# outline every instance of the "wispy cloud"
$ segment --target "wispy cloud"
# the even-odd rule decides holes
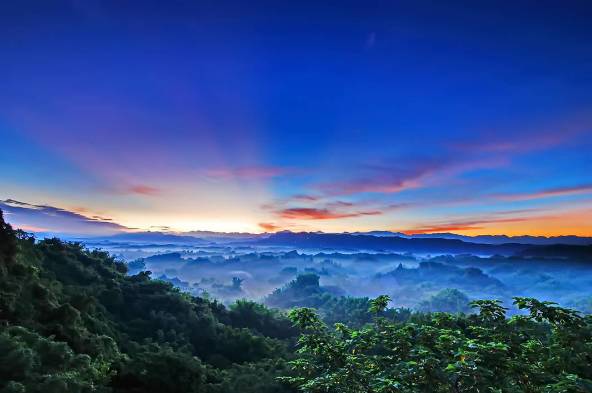
[[[377,215],[383,214],[379,211],[344,212],[334,211],[327,209],[305,208],[290,208],[279,211],[278,214],[282,219],[307,220],[324,220],[348,218],[355,217]]]
[[[281,227],[273,223],[266,222],[262,222],[257,225],[266,232],[275,232],[281,229]]]
[[[293,170],[284,167],[266,166],[244,166],[246,167],[225,168],[211,168],[203,171],[203,174],[207,177],[217,179],[260,179],[271,178],[285,175],[293,172]]]
[[[332,208],[347,208],[352,207],[356,205],[354,202],[344,201],[337,200],[339,201],[335,201],[327,203],[327,207]]]
[[[390,203],[379,199],[369,198],[361,200],[354,200],[332,199],[329,197],[318,198],[305,196],[302,198],[296,198],[292,197],[268,203],[261,206],[262,209],[272,212],[280,219],[285,220],[333,220],[357,217],[381,215],[392,211],[404,209],[415,206],[415,204],[409,203]]]
[[[318,196],[306,194],[298,194],[291,197],[290,200],[296,201],[307,202],[312,202],[322,199]]]
[[[590,116],[585,116],[571,117],[555,123],[535,128],[518,128],[488,130],[480,133],[474,140],[451,145],[454,149],[469,153],[474,152],[517,154],[550,149],[572,142],[590,132],[591,126],[591,121]]]
[[[451,232],[484,229],[485,224],[500,223],[521,222],[529,220],[527,218],[521,218],[493,219],[485,219],[462,221],[453,221],[445,223],[418,227],[403,231],[404,233],[409,235],[416,234],[439,233],[444,232]]]
[[[484,229],[488,224],[497,224],[523,222],[535,219],[547,218],[552,217],[547,215],[520,215],[520,213],[527,213],[537,211],[536,209],[522,209],[520,210],[500,211],[491,213],[480,217],[469,218],[456,220],[441,221],[433,224],[421,226],[400,231],[410,235],[415,234],[420,234],[463,231]]]
[[[391,165],[372,165],[364,166],[358,169],[359,174],[351,179],[348,179],[322,183],[316,186],[323,194],[330,196],[349,195],[361,193],[396,193],[408,189],[420,187],[422,178],[444,168],[447,164],[446,160],[439,160],[427,159],[425,160],[408,161]]]
[[[553,197],[575,195],[592,193],[592,184],[583,184],[581,185],[571,186],[551,188],[529,193],[500,194],[493,195],[496,198],[507,201],[521,201],[539,199]]]
[[[138,184],[136,185],[131,186],[126,190],[130,193],[149,196],[153,196],[157,195],[161,193],[160,189],[155,187],[143,184]]]
[[[6,200],[0,200],[0,209],[6,212],[8,221],[15,226],[24,230],[39,232],[46,232],[76,234],[87,234],[91,235],[110,234],[128,231],[133,229],[114,222],[110,219],[95,215],[91,216],[84,215],[75,211],[47,205],[32,204],[7,198]]]

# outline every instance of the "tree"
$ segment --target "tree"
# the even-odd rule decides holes
[[[499,302],[486,300],[471,303],[480,312],[474,315],[440,313],[421,315],[406,322],[397,322],[382,318],[375,319],[373,324],[356,330],[337,323],[334,330],[329,329],[311,308],[294,309],[289,316],[303,333],[298,340],[298,358],[291,362],[294,374],[283,378],[304,392],[351,393],[416,392],[589,392],[592,386],[592,319],[579,316],[576,312],[548,302],[541,302],[531,298],[515,298],[514,304],[529,314],[506,318],[506,310]],[[384,297],[373,300],[373,309],[380,310],[385,303]]]
[[[17,246],[15,232],[9,224],[4,221],[3,213],[0,209],[0,274],[6,274],[6,270],[8,266],[14,262],[15,254],[16,256]]]
[[[464,293],[456,289],[447,288],[440,291],[426,300],[419,303],[417,309],[424,312],[438,312],[459,313],[461,312],[466,313],[470,311],[470,305],[469,307],[470,300]]]
[[[275,379],[285,371],[289,345],[295,332],[287,318],[263,308],[253,313],[252,318],[263,317],[264,322],[241,321],[248,313],[233,313],[217,302],[183,293],[167,282],[152,279],[149,270],[128,276],[126,265],[105,252],[85,249],[82,244],[52,239],[37,241],[31,236],[13,230],[0,216],[0,356],[0,392],[54,393],[113,392],[122,393],[151,392],[228,393],[239,390],[245,393],[259,393],[262,381],[272,381],[273,392],[287,392],[292,390]]]

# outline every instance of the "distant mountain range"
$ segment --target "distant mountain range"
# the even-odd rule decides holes
[[[483,235],[469,236],[450,233],[440,233],[422,234],[408,235],[400,232],[382,231],[371,231],[367,232],[354,232],[349,234],[356,235],[367,235],[383,237],[390,237],[417,238],[415,239],[424,238],[455,239],[473,243],[488,244],[497,244],[512,243],[538,245],[551,245],[556,244],[579,245],[592,245],[592,237],[566,236],[545,237],[543,236],[530,236],[526,235],[522,236],[490,235]]]
[[[424,234],[412,235],[413,238],[432,238],[453,239],[457,239],[469,242],[485,244],[496,244],[513,243],[539,245],[552,245],[556,244],[577,245],[592,245],[592,237],[564,236],[549,237],[539,236],[517,236],[495,235],[487,235],[467,236],[448,233],[434,233],[432,234]]]
[[[592,245],[566,244],[527,244],[515,242],[509,243],[478,243],[457,238],[431,237],[406,237],[396,236],[353,234],[328,234],[280,232],[258,240],[257,245],[272,245],[304,248],[385,251],[440,254],[444,253],[457,254],[471,254],[492,255],[496,254],[509,256],[516,255],[528,257],[547,257],[572,258],[592,260]],[[503,237],[496,239],[501,241]]]
[[[547,237],[529,236],[519,236],[513,237],[497,235],[466,236],[448,233],[409,235],[395,232],[381,231],[346,233],[296,232],[284,231],[272,234],[228,233],[207,232],[201,231],[178,234],[162,232],[144,232],[122,233],[114,235],[83,239],[79,239],[86,242],[142,243],[202,245],[231,243],[258,246],[279,246],[303,248],[380,251],[437,254],[447,253],[454,254],[466,253],[486,255],[510,255],[533,256],[592,258],[592,238],[572,236]]]
[[[107,236],[97,237],[84,240],[117,242],[131,242],[154,243],[171,243],[194,244],[206,244],[211,242],[194,236],[159,232],[153,232],[150,231],[146,232],[135,232],[123,233]]]
[[[482,244],[463,241],[459,239],[431,238],[411,238],[396,236],[380,236],[357,234],[329,234],[280,232],[257,241],[257,245],[278,245],[299,248],[340,249],[405,252],[418,253],[446,253],[457,254],[461,253],[484,254],[497,254],[512,255],[525,249],[530,246],[516,243],[496,244]]]

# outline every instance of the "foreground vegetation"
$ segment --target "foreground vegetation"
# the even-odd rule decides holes
[[[296,331],[289,320],[280,314],[251,302],[239,302],[229,309],[216,302],[183,294],[167,282],[151,279],[149,273],[126,276],[126,265],[103,252],[84,250],[80,244],[63,242],[57,239],[37,241],[27,234],[15,231],[0,218],[0,392],[159,392],[291,392],[292,388],[277,379],[287,371],[285,359],[289,356]]]
[[[0,211],[0,392],[200,392],[208,393],[253,392],[323,392],[327,393],[392,392],[592,392],[592,320],[573,311],[528,298],[515,298],[515,305],[527,313],[507,318],[505,309],[496,301],[473,301],[477,314],[412,313],[408,310],[387,309],[388,298],[383,296],[373,300],[330,297],[318,289],[318,281],[311,276],[301,278],[271,297],[270,302],[280,303],[297,295],[319,309],[323,319],[311,308],[296,308],[287,315],[250,301],[239,301],[228,308],[217,302],[183,293],[167,282],[151,279],[149,272],[127,275],[127,266],[104,252],[86,250],[79,244],[52,239],[40,241],[5,224]]]
[[[290,317],[304,333],[299,340],[299,358],[291,363],[298,375],[284,378],[306,392],[372,393],[389,392],[592,392],[592,342],[590,317],[584,319],[572,310],[561,308],[553,304],[528,298],[515,298],[515,305],[528,313],[506,319],[506,309],[496,301],[476,301],[471,304],[479,310],[478,314],[470,315],[439,313],[416,315],[402,324],[382,317],[376,317],[373,323],[360,329],[351,329],[339,323],[331,330],[319,318],[313,309],[303,308],[292,310]],[[385,308],[389,301],[388,297],[382,296],[372,302],[372,310],[378,314]]]

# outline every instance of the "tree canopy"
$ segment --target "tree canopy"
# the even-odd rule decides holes
[[[14,230],[0,217],[0,392],[200,392],[291,392],[291,388],[276,378],[286,372],[285,359],[290,356],[290,347],[297,332],[286,317],[263,306],[242,302],[228,309],[217,302],[184,294],[167,282],[151,279],[149,271],[128,276],[126,264],[101,251],[85,249],[81,244],[64,242],[58,239],[36,240],[26,233]],[[260,388],[263,381],[267,388]]]
[[[466,315],[468,298],[456,290],[445,290],[426,301],[424,313],[388,307],[393,302],[388,295],[374,299],[337,296],[322,287],[316,274],[304,274],[267,298],[269,304],[285,307],[309,306],[285,312],[243,299],[227,307],[216,301],[183,293],[169,282],[155,279],[138,264],[131,276],[127,265],[105,252],[85,249],[82,244],[52,239],[39,240],[5,223],[0,211],[0,393],[89,393],[195,393],[278,393],[299,391],[310,393],[479,392],[592,392],[592,318],[549,302],[523,297],[513,298],[518,312],[511,316],[498,300],[479,300],[469,303],[475,312]],[[240,289],[240,278],[233,282]]]
[[[461,392],[592,392],[592,319],[550,302],[541,302],[535,299],[516,297],[514,305],[527,313],[506,318],[506,310],[498,301],[484,300],[470,303],[479,313],[470,315],[444,313],[418,314],[403,323],[376,316],[372,324],[356,330],[338,322],[331,330],[311,308],[294,309],[289,316],[303,332],[298,343],[299,358],[291,362],[296,375],[284,378],[306,393]],[[386,307],[387,299],[380,297],[371,302],[371,310],[378,313]]]

